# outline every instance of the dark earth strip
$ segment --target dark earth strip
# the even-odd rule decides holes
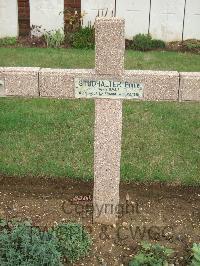
[[[120,205],[117,210],[120,218],[118,223],[112,226],[92,225],[92,200],[93,182],[74,181],[70,179],[57,178],[21,177],[12,177],[0,176],[0,218],[4,218],[8,219],[14,218],[31,219],[34,225],[42,227],[50,227],[57,223],[65,221],[74,221],[83,223],[87,229],[92,234],[93,240],[93,247],[88,257],[80,261],[77,265],[126,265],[130,259],[137,251],[139,243],[144,240],[174,248],[175,252],[173,262],[176,265],[187,265],[185,260],[189,255],[189,250],[194,242],[200,242],[200,187],[188,187],[155,183],[151,184],[125,183],[121,183],[120,188]],[[108,204],[107,208],[112,208]]]

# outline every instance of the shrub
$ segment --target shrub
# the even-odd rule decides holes
[[[84,48],[88,49],[96,47],[95,46],[95,36],[94,32],[95,32],[93,27],[84,27],[86,28],[81,28],[76,32],[73,35],[72,42],[72,46],[75,48]]]
[[[151,49],[152,48],[151,43],[152,39],[150,35],[140,34],[136,35],[133,39],[133,43],[132,45],[133,49],[138,50],[146,51]]]
[[[65,38],[64,34],[61,30],[58,30],[54,31],[50,31],[45,33],[44,36],[47,47],[58,48],[64,43]]]
[[[0,46],[11,46],[16,44],[17,43],[17,39],[14,37],[8,37],[0,39]]]
[[[55,235],[52,231],[42,232],[38,228],[29,226],[25,223],[15,223],[17,224],[6,225],[4,224],[3,228],[0,232],[0,265],[5,266],[20,266],[18,265],[27,266],[33,266],[35,265],[42,266],[46,265],[51,266],[62,265],[60,261],[61,257],[61,254],[58,250],[58,241]]]
[[[164,49],[166,46],[165,42],[161,40],[153,39],[152,42],[152,48],[155,49]]]
[[[55,228],[55,232],[57,237],[59,240],[60,250],[65,258],[71,262],[73,262],[86,255],[88,252],[90,248],[91,244],[91,240],[88,234],[83,228],[81,225],[73,223],[69,223],[67,224],[63,224],[59,225]]]
[[[147,34],[137,34],[133,39],[132,47],[134,50],[147,51],[149,50],[161,48],[165,48],[165,42],[164,42],[161,40],[156,40],[152,39],[151,35]]]
[[[190,39],[192,40],[187,40],[183,42],[183,47],[185,47],[186,51],[195,52],[200,53],[200,40]]]
[[[168,264],[167,259],[168,261],[169,257],[173,252],[172,250],[159,245],[160,244],[151,245],[153,244],[146,243],[142,243],[141,250],[133,259],[129,264],[129,266],[167,266]]]
[[[200,244],[198,244],[194,243],[192,249],[192,261],[191,266],[199,266],[200,264]]]

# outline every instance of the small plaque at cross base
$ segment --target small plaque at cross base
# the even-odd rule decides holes
[[[143,97],[143,84],[137,83],[132,83],[125,81],[102,80],[84,79],[76,78],[75,81],[75,97],[78,98],[97,98],[118,99],[142,99]]]

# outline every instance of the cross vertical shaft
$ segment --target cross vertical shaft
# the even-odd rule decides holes
[[[94,194],[93,199],[94,213],[93,218],[94,222],[106,224],[112,224],[116,222],[117,218],[117,210],[119,203],[120,164],[121,152],[122,117],[122,100],[100,99],[95,100],[95,132],[94,155]],[[95,70],[98,75],[107,79],[116,80],[122,76],[124,72],[124,58],[125,42],[124,33],[125,23],[123,19],[111,18],[97,18],[95,23],[96,41],[96,66]]]

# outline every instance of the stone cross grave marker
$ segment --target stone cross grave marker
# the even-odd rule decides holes
[[[94,154],[94,186],[93,201],[94,213],[93,218],[94,222],[112,224],[116,222],[117,218],[117,211],[119,202],[120,165],[121,149],[122,121],[122,105],[123,99],[132,99],[158,101],[200,101],[200,73],[179,73],[176,71],[158,71],[124,70],[125,36],[124,38],[125,20],[116,18],[107,18],[97,18],[95,23],[96,53],[96,63],[95,70],[91,69],[65,69],[15,68],[11,67],[3,68],[0,67],[0,97],[5,96],[42,97],[73,99],[76,98],[95,98],[95,131]]]
[[[89,79],[75,78],[75,98],[95,98],[95,132],[94,155],[94,180],[93,207],[94,213],[93,218],[94,222],[112,224],[116,222],[117,218],[117,208],[119,204],[120,163],[121,151],[122,119],[122,99],[143,98],[143,85],[138,83],[130,83],[123,79],[124,71],[125,33],[124,35],[125,23],[124,19],[112,18],[97,18],[95,25],[96,48],[95,71],[95,76],[99,78]]]

